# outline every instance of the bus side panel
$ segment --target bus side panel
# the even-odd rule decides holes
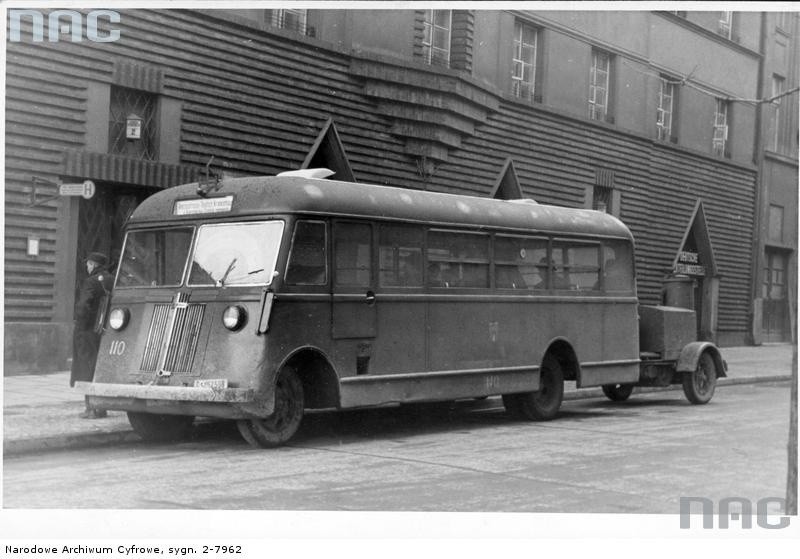
[[[420,372],[426,370],[426,342],[425,337],[426,325],[426,303],[424,296],[412,297],[392,297],[388,295],[378,294],[376,303],[377,313],[377,337],[370,341],[370,352],[366,369],[362,367],[361,374],[391,374]],[[362,364],[365,359],[362,354]]]
[[[509,360],[505,353],[507,344],[501,342],[500,330],[506,316],[514,316],[503,312],[503,306],[493,302],[477,300],[471,297],[456,297],[451,299],[441,298],[431,299],[428,306],[428,370],[434,371],[443,370],[491,368],[508,364]]]
[[[635,302],[608,302],[592,305],[581,306],[580,311],[583,319],[577,319],[570,340],[576,340],[574,348],[581,365],[581,371],[578,380],[579,388],[621,383],[633,383],[639,380],[639,351],[637,306]]]
[[[264,381],[271,382],[278,366],[297,350],[304,348],[317,348],[330,358],[332,353],[331,332],[331,312],[330,295],[318,295],[286,294],[278,293],[274,302],[269,322],[267,360],[264,370],[269,372]],[[335,371],[339,372],[339,368],[334,364]]]
[[[432,301],[429,306],[429,371],[527,366],[539,367],[549,344],[559,337],[571,344],[580,362],[588,365],[581,370],[580,386],[593,386],[610,383],[636,382],[638,377],[638,325],[635,301],[618,303],[586,298],[579,301],[572,297],[566,296],[555,299],[540,299],[522,298],[508,302],[486,300]]]

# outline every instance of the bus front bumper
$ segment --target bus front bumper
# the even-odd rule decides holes
[[[273,402],[269,399],[261,401],[254,390],[249,388],[232,388],[218,389],[202,387],[186,387],[109,383],[75,382],[76,390],[86,395],[90,406],[102,409],[141,412],[216,417],[232,419],[241,419],[257,417],[267,417],[273,413]]]

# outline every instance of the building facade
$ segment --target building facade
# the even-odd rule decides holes
[[[797,99],[799,54],[797,13],[771,12],[763,15],[762,44],[760,51],[764,53],[760,98],[774,100],[760,104],[758,152],[759,182],[754,258],[755,271],[753,285],[753,339],[754,343],[796,341],[798,206],[798,106]]]
[[[9,10],[6,113],[5,366],[8,371],[64,368],[69,355],[74,293],[82,278],[81,258],[96,250],[117,259],[125,220],[140,201],[157,190],[198,179],[204,172],[234,176],[271,174],[304,166],[327,166],[356,181],[483,196],[530,197],[542,203],[599,209],[619,216],[636,235],[638,289],[643,304],[660,303],[665,278],[678,273],[694,277],[699,336],[726,345],[750,342],[758,304],[754,278],[768,265],[752,256],[771,254],[776,245],[754,234],[781,199],[786,242],[776,248],[794,255],[790,233],[798,202],[781,198],[792,177],[783,177],[771,196],[761,196],[764,173],[778,165],[797,171],[797,144],[788,127],[782,132],[793,147],[787,154],[762,151],[758,132],[768,127],[759,95],[767,78],[762,50],[764,14],[717,12],[561,12],[433,10],[130,10],[115,12]],[[792,23],[790,50],[796,58],[796,24]]]

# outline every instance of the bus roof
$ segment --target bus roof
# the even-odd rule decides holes
[[[297,214],[393,220],[438,225],[546,232],[556,234],[580,234],[631,239],[631,233],[621,221],[610,215],[595,211],[538,204],[530,200],[509,201],[340,181],[292,176],[226,178],[221,180],[218,187],[204,197],[197,194],[198,183],[191,183],[166,189],[150,197],[137,207],[129,221],[129,225],[212,219],[250,218],[272,214]],[[179,202],[184,211],[178,212]]]

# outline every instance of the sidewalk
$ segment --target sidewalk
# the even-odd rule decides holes
[[[4,377],[3,389],[3,448],[5,456],[54,449],[70,449],[140,441],[139,437],[133,433],[124,412],[110,411],[107,418],[92,420],[81,419],[79,415],[83,410],[83,396],[69,387],[69,372],[57,372],[47,374]],[[721,352],[728,365],[728,377],[719,380],[718,387],[734,384],[787,380],[791,379],[792,345],[782,344],[753,347],[722,348]],[[565,385],[565,400],[598,397],[603,397],[600,388],[576,390],[573,382]],[[490,398],[482,405],[501,406],[497,398]],[[636,389],[641,391],[664,390],[681,390],[680,385],[663,389]]]

